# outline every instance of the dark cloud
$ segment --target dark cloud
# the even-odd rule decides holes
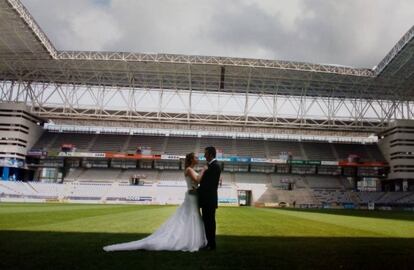
[[[387,8],[386,2],[381,8],[370,5],[362,1],[339,1],[310,0],[301,2],[303,15],[296,18],[294,22],[294,30],[285,27],[277,14],[272,16],[259,9],[254,5],[247,5],[240,8],[235,12],[227,12],[225,16],[215,16],[210,32],[211,38],[225,46],[236,48],[247,47],[253,52],[259,49],[269,52],[268,56],[283,60],[303,61],[317,63],[327,63],[361,67],[371,67],[378,63],[410,26],[410,24],[396,25],[386,20],[395,13],[398,6],[393,3],[394,8],[386,15]],[[396,27],[400,31],[395,31]]]
[[[58,49],[65,50],[103,50],[192,54],[261,58],[337,64],[361,67],[372,67],[378,63],[399,39],[414,23],[414,0],[291,0],[287,1],[279,0],[201,0],[197,1],[185,0],[166,0],[162,1],[142,0],[22,0]]]

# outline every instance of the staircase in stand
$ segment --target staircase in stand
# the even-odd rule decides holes
[[[200,149],[201,141],[199,137],[198,137],[196,141],[196,143],[194,153],[197,155],[199,153]]]
[[[125,141],[122,147],[121,148],[121,152],[126,152],[128,148],[130,141],[132,137],[130,134]]]
[[[95,134],[92,139],[89,143],[87,147],[87,150],[90,151],[90,150],[94,145],[99,135],[97,134]]]
[[[169,138],[170,137],[165,137],[163,143],[161,150],[161,154],[164,154],[166,151]]]
[[[302,142],[300,142],[299,145],[300,147],[300,151],[302,155],[303,159],[308,160],[308,157],[305,150]]]
[[[340,160],[339,156],[334,146],[334,144],[330,143],[329,142],[329,146],[330,146],[336,160]]]

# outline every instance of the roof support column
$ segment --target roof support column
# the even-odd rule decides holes
[[[249,94],[251,79],[252,72],[252,68],[250,68],[249,71],[248,79],[247,84],[245,98],[244,115],[245,120],[245,124],[246,126],[248,122],[249,106]]]
[[[192,77],[191,64],[188,65],[188,70],[189,90],[188,110],[187,116],[187,120],[190,121],[192,112]]]
[[[273,124],[276,124],[278,121],[277,116],[278,118],[278,103],[277,105],[278,99],[278,87],[280,86],[276,85],[276,91],[273,95],[273,110],[272,114],[273,120]]]

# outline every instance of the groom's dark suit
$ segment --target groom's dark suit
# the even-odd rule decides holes
[[[207,242],[208,240],[207,246],[215,250],[216,245],[215,238],[216,232],[216,228],[215,213],[218,206],[218,197],[217,193],[221,171],[220,167],[217,161],[215,160],[208,165],[208,169],[204,173],[199,185],[198,190],[198,196],[199,206],[202,211],[202,216],[204,224],[206,234]]]

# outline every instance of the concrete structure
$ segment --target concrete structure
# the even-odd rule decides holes
[[[27,153],[39,138],[43,131],[42,125],[44,121],[40,118],[30,113],[26,105],[17,103],[0,103],[0,167],[2,167],[2,174],[1,178],[4,180],[8,180],[10,176],[10,168],[23,168],[24,166]]]
[[[379,134],[379,145],[390,167],[390,171],[388,175],[388,179],[391,180],[396,191],[405,191],[414,188],[414,121],[410,120],[398,120],[391,123],[388,129]]]

